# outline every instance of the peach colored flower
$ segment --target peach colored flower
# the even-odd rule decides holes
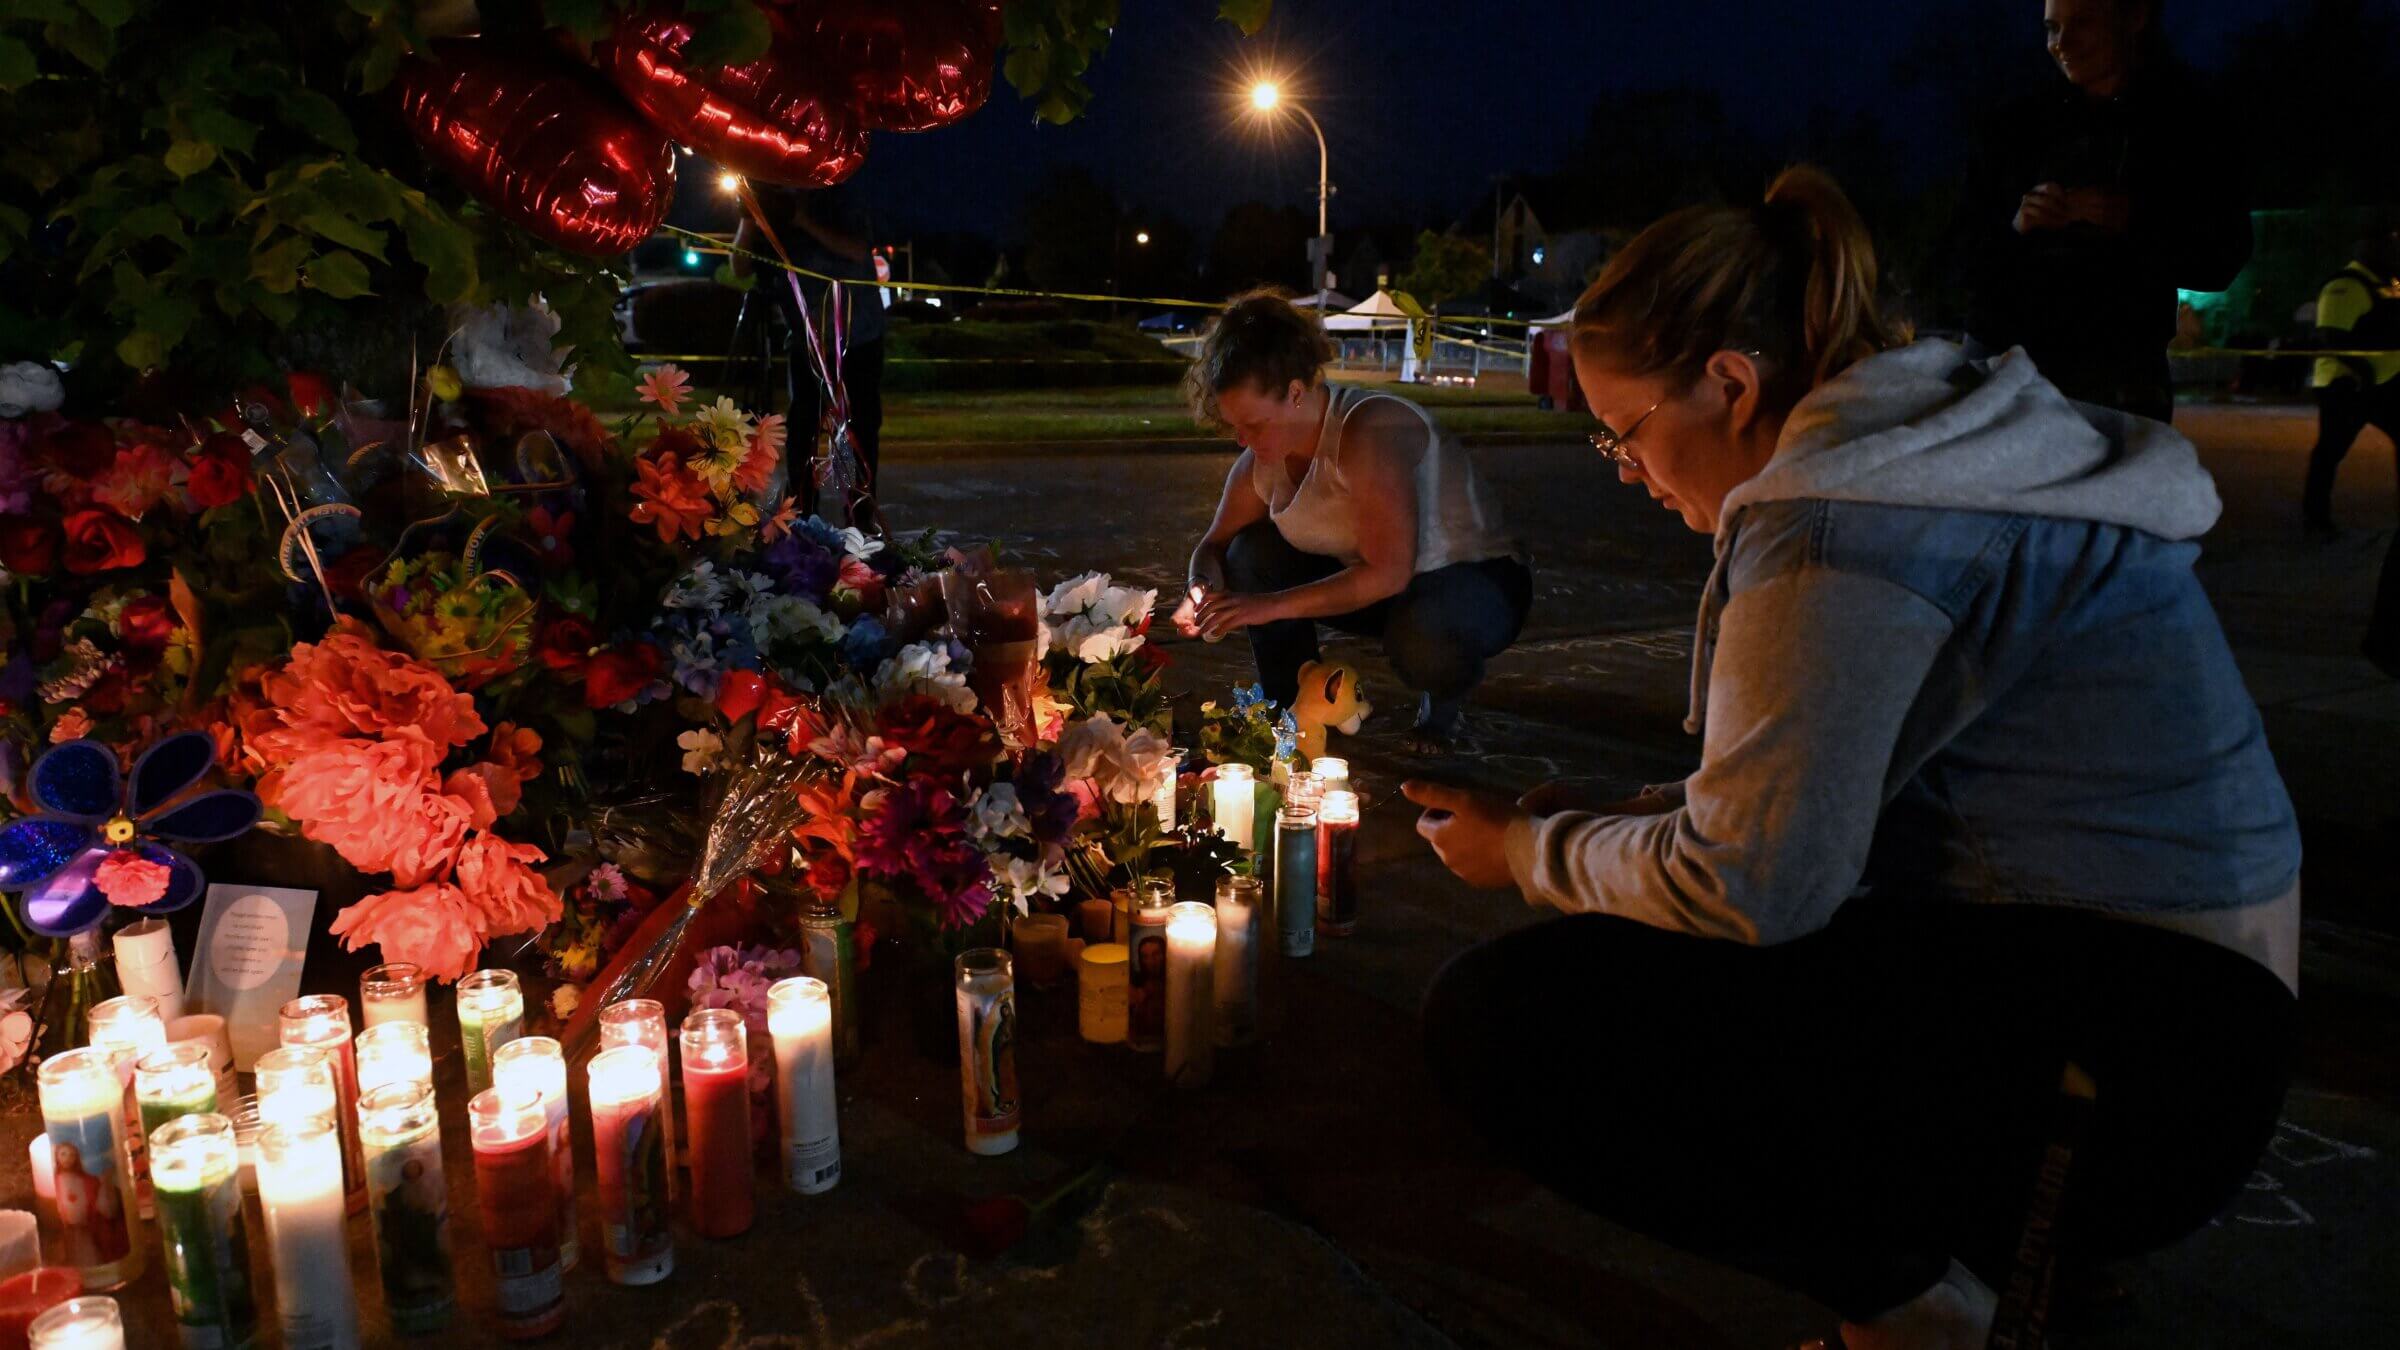
[[[543,767],[538,757],[544,743],[538,732],[511,722],[501,722],[493,728],[491,743],[486,755],[487,761],[495,767],[506,770],[519,783],[530,782],[541,774]]]
[[[741,467],[733,476],[733,484],[745,495],[756,495],[765,489],[775,468],[782,458],[786,437],[785,420],[780,414],[765,414],[758,418],[752,433],[750,452]]]
[[[368,895],[340,912],[330,929],[353,952],[366,943],[378,944],[386,961],[405,961],[417,964],[436,980],[454,981],[472,970],[485,937],[478,913],[457,886],[446,882]]]
[[[93,482],[92,500],[131,520],[138,520],[173,488],[175,472],[182,466],[178,458],[150,443],[138,443],[117,449],[112,466],[100,474]]]
[[[286,665],[262,680],[263,696],[275,709],[283,731],[267,731],[252,748],[269,761],[287,760],[318,743],[324,735],[388,737],[397,729],[414,729],[440,749],[435,759],[485,732],[470,695],[456,690],[437,671],[409,657],[384,650],[360,629],[345,626],[315,644],[296,644]]]
[[[93,721],[81,707],[70,707],[54,722],[50,734],[51,744],[58,744],[90,735],[93,728]]]
[[[165,896],[172,872],[167,865],[151,860],[130,849],[117,849],[106,856],[95,871],[94,883],[113,905],[135,907],[153,903]]]
[[[494,834],[482,833],[467,841],[457,857],[456,882],[482,916],[486,932],[494,935],[537,930],[557,920],[562,912],[561,900],[532,865],[545,861],[547,855],[538,846],[512,843]]]
[[[443,790],[447,795],[466,801],[473,807],[471,826],[479,830],[489,829],[498,818],[511,814],[522,801],[522,787],[518,778],[503,766],[488,762],[479,762],[452,772],[444,781]]]
[[[659,408],[663,414],[671,416],[679,413],[690,388],[690,375],[671,363],[660,366],[645,376],[639,386],[639,399]]]
[[[258,789],[263,801],[301,823],[305,836],[331,845],[355,867],[364,872],[394,871],[396,858],[405,855],[413,868],[433,852],[438,824],[428,818],[424,799],[429,796],[429,776],[440,755],[422,737],[414,735],[383,743],[336,737],[261,778]],[[463,809],[448,846],[453,853],[465,826]]]
[[[694,474],[683,468],[676,455],[669,453],[653,458],[646,456],[636,460],[637,481],[630,490],[639,500],[629,513],[633,522],[655,526],[662,543],[673,543],[680,537],[701,538],[703,521],[714,512],[705,484]]]
[[[383,821],[382,831],[390,846],[387,868],[402,887],[420,886],[451,873],[476,812],[476,803],[445,792],[423,792],[412,802],[412,809]]]

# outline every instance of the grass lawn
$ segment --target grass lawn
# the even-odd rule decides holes
[[[1123,386],[1079,389],[893,392],[887,395],[884,440],[889,445],[961,446],[1089,441],[1215,439],[1193,422],[1174,386]],[[1581,433],[1581,418],[1538,410],[1517,376],[1492,376],[1477,386],[1395,386],[1395,390],[1433,410],[1438,420],[1452,432],[1469,435],[1515,434],[1568,436]]]

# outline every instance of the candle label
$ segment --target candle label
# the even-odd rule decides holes
[[[969,1052],[964,1064],[971,1134],[983,1136],[1005,1135],[1019,1129],[1020,1104],[1014,1059],[1016,1016],[1013,986],[991,990],[961,989],[959,996]]]
[[[664,1275],[661,1263],[672,1264],[672,1246],[666,1141],[661,1127],[662,1113],[655,1101],[609,1109],[613,1114],[595,1117],[595,1148],[601,1153],[598,1187],[610,1277],[620,1283],[644,1282]],[[612,1122],[613,1133],[602,1128],[603,1120]]]
[[[184,1350],[227,1350],[252,1343],[258,1318],[237,1176],[229,1172],[216,1181],[188,1191],[160,1187],[156,1193],[164,1258],[172,1302]]]
[[[53,1156],[53,1197],[61,1229],[64,1264],[89,1272],[113,1266],[132,1255],[131,1220],[120,1160],[122,1121],[118,1108],[114,1105],[73,1119],[47,1118],[45,1122]],[[114,1282],[87,1278],[86,1289]]]
[[[1127,985],[1128,1025],[1126,1044],[1137,1052],[1163,1049],[1166,1027],[1167,916],[1165,909],[1135,909],[1131,915],[1128,928],[1129,963]]]
[[[521,1031],[522,1014],[487,1022],[470,1019],[462,1013],[460,1020],[462,1045],[470,1095],[486,1090],[492,1086],[490,1057],[499,1047],[517,1038]]]
[[[1316,915],[1317,829],[1313,823],[1303,828],[1278,829],[1277,853],[1274,870],[1275,890],[1274,901],[1282,955],[1289,957],[1306,957],[1313,954]]]
[[[515,1338],[537,1336],[555,1329],[563,1317],[563,1287],[551,1153],[546,1132],[529,1140],[492,1149],[477,1148],[475,1157],[479,1197],[494,1275],[502,1334]]]
[[[548,1104],[549,1139],[555,1188],[558,1200],[561,1270],[571,1272],[579,1263],[580,1255],[573,1146],[568,1104],[563,1093],[552,1097]]]
[[[827,1134],[816,1138],[787,1142],[783,1150],[787,1187],[801,1194],[815,1194],[832,1188],[839,1180],[841,1165],[838,1135]]]
[[[412,1138],[388,1145],[379,1140],[366,1161],[366,1176],[379,1270],[394,1329],[406,1335],[435,1330],[449,1323],[455,1304],[447,1188],[439,1132],[429,1128]]]

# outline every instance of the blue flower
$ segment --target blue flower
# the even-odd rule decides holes
[[[871,670],[889,656],[894,647],[887,629],[873,615],[863,615],[853,621],[841,640],[838,650],[842,662],[852,669]]]
[[[102,861],[125,849],[170,871],[165,895],[137,912],[161,915],[187,906],[205,890],[205,876],[190,858],[164,841],[187,844],[224,841],[250,830],[262,812],[255,794],[230,788],[186,796],[215,762],[215,743],[207,733],[194,731],[171,736],[151,746],[135,762],[129,781],[121,780],[116,753],[96,741],[74,740],[55,747],[35,762],[30,774],[31,795],[44,810],[0,828],[0,889],[24,892],[22,918],[31,929],[49,936],[68,936],[93,927],[105,917],[109,902],[94,881]]]
[[[1271,709],[1276,705],[1264,695],[1263,683],[1235,687],[1232,694],[1232,711],[1237,714],[1246,713],[1255,707],[1263,707]]]

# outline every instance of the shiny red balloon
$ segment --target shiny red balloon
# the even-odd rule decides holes
[[[625,253],[653,233],[671,205],[675,174],[674,144],[589,70],[570,65],[544,48],[504,48],[487,38],[460,38],[433,43],[431,57],[407,59],[393,79],[403,122],[430,158],[501,215],[549,243],[574,252],[600,256]]]
[[[694,70],[681,59],[695,27],[687,19],[664,15],[627,17],[593,58],[621,92],[656,125],[709,160],[746,177],[789,186],[826,188],[849,177],[865,160],[868,137],[865,123],[845,105],[814,54],[815,38],[798,32],[778,11],[766,11],[774,34],[767,54],[741,66]]]
[[[954,123],[979,109],[988,97],[1001,33],[1001,6],[993,0],[824,0],[792,7],[796,27],[817,37],[820,56],[846,83],[850,104],[872,128],[895,131],[923,131]]]

